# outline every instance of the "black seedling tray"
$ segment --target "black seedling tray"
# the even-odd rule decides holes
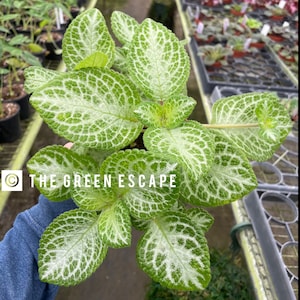
[[[257,90],[267,90],[285,92],[296,92],[299,90],[283,70],[281,66],[277,62],[271,51],[266,47],[256,53],[251,53],[241,58],[228,57],[228,65],[220,68],[215,68],[211,71],[205,66],[201,57],[197,54],[199,46],[194,38],[191,38],[191,49],[194,53],[196,63],[202,84],[204,93],[211,94],[215,86],[230,86],[238,88],[251,88]]]
[[[298,194],[269,191],[263,191],[255,190],[243,199],[248,215],[250,218],[254,231],[262,250],[267,268],[270,275],[278,300],[296,300],[298,295],[298,242],[297,238],[298,234],[298,206],[297,202]]]

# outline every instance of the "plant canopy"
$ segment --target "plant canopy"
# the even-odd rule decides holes
[[[209,125],[188,119],[196,104],[196,100],[186,95],[186,86],[190,69],[189,57],[182,42],[165,26],[148,18],[140,23],[125,13],[116,10],[111,17],[111,29],[122,46],[117,46],[109,32],[103,16],[98,9],[88,9],[73,20],[66,32],[63,43],[63,58],[68,72],[59,72],[34,66],[25,69],[27,91],[31,93],[30,102],[54,132],[75,143],[71,149],[55,145],[41,149],[28,162],[27,167],[30,173],[35,175],[35,183],[40,192],[53,201],[62,201],[71,197],[79,208],[61,214],[52,222],[41,237],[38,259],[40,279],[45,282],[66,286],[78,284],[87,278],[101,265],[109,248],[130,247],[132,226],[144,232],[137,246],[137,259],[140,267],[152,278],[167,287],[182,290],[200,290],[206,288],[211,278],[209,251],[205,234],[213,222],[213,218],[203,207],[223,205],[237,200],[246,195],[256,187],[257,182],[249,160],[264,160],[269,159],[289,133],[292,124],[288,113],[280,103],[276,95],[270,92],[241,94],[217,101],[212,108],[212,118]],[[51,174],[56,174],[56,186],[51,185]],[[44,185],[39,180],[39,176],[45,176]],[[85,179],[85,184],[79,184],[78,178]],[[139,148],[140,137],[144,144]]]

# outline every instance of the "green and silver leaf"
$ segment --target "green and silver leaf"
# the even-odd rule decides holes
[[[94,67],[99,68],[104,67],[107,65],[108,59],[107,55],[104,53],[98,51],[93,53],[89,56],[80,61],[74,68],[74,70],[77,70],[90,67]]]
[[[128,56],[128,70],[132,79],[135,83],[145,94],[149,99],[159,101],[168,99],[181,92],[186,84],[189,74],[190,68],[189,57],[184,47],[175,35],[175,34],[159,23],[147,18],[141,24],[136,31],[129,47]]]
[[[186,201],[196,205],[209,206],[220,206],[240,199],[252,191],[257,185],[256,177],[250,164],[246,156],[238,149],[226,139],[218,135],[216,137],[216,148],[214,162],[207,174],[203,176],[197,181],[191,179],[188,174],[184,174],[184,179],[181,186],[181,197]]]
[[[109,206],[102,211],[100,216],[98,226],[99,224],[99,231],[102,237],[110,247],[115,248],[128,247],[131,243],[131,221],[129,212],[124,202],[122,201],[116,201],[113,205]]]
[[[96,148],[107,150],[120,149],[128,145],[136,139],[140,133],[143,126],[137,119],[133,111],[140,101],[139,94],[133,85],[124,76],[106,68],[89,68],[80,70],[69,72],[63,77],[55,78],[47,84],[33,93],[30,99],[32,105],[38,111],[45,122],[52,128],[54,132],[70,141],[81,143],[84,147],[91,148]]]
[[[96,213],[83,211],[79,209],[75,209],[64,213],[58,217],[47,227],[40,240],[40,246],[38,250],[38,261],[40,280],[60,286],[68,286],[78,284],[88,278],[101,264],[107,253],[107,246],[102,240],[99,232],[98,221],[99,216]]]
[[[99,183],[95,183],[91,178],[91,184],[84,184],[80,186],[75,186],[77,187],[72,186],[71,191],[71,197],[79,208],[89,211],[100,211],[108,206],[112,205],[116,200],[112,194],[108,192],[108,190],[105,186],[102,181],[100,173]],[[92,177],[97,174],[90,174]]]
[[[115,35],[117,38],[123,45],[131,43],[134,34],[139,25],[139,24],[135,19],[123,12],[119,11],[114,11],[111,16],[111,24],[112,30]]]
[[[205,128],[199,123],[195,121],[186,121],[179,127],[173,129],[159,128],[147,128],[143,136],[145,147],[150,151],[167,156],[180,164],[187,174],[197,182],[200,178],[200,177],[207,173],[211,166],[213,161],[215,149],[214,139],[214,135]]]
[[[36,66],[29,66],[31,67],[27,67],[24,71],[25,80],[24,87],[27,93],[31,93],[50,81],[56,77],[62,75],[64,75],[64,73],[58,71]]]
[[[179,185],[180,175],[177,163],[173,163],[154,154],[144,150],[133,149],[117,152],[108,157],[101,165],[101,174],[111,174],[112,178],[112,188],[117,199],[122,199],[126,204],[132,216],[138,219],[148,219],[160,214],[171,207],[178,198],[179,192]]]
[[[70,189],[67,185],[72,185],[74,173],[78,170],[85,171],[86,173],[93,172],[95,168],[94,162],[85,157],[81,157],[77,154],[62,146],[55,145],[51,146],[48,146],[42,149],[33,156],[27,163],[27,168],[30,174],[34,175],[34,182],[39,191],[49,199],[53,201],[61,201],[70,198]],[[66,180],[71,181],[67,184]]]
[[[208,231],[212,225],[214,221],[214,218],[205,210],[201,208],[195,207],[197,208],[192,208],[185,211],[186,214],[190,219],[194,225],[196,229],[202,230],[204,233]]]
[[[110,34],[106,24],[105,19],[100,11],[96,7],[83,12],[73,20],[66,30],[63,41],[62,51],[63,58],[68,70],[73,70],[78,63],[88,58],[96,52],[104,53],[108,58],[107,67],[112,66],[114,58],[115,46],[114,42]]]
[[[182,95],[175,95],[175,96],[167,100],[162,103],[150,102],[142,102],[135,111],[137,116],[145,126],[150,127],[157,127],[174,128],[180,125],[189,117],[193,110],[196,104],[196,102],[193,98]]]
[[[279,102],[277,95],[269,92],[263,93],[254,92],[228,97],[220,100],[215,103],[212,108],[212,117],[211,124],[216,124],[225,125],[224,128],[216,129],[220,134],[226,137],[233,142],[235,146],[245,153],[250,160],[263,161],[269,159],[284,140],[290,131],[292,126],[292,122],[288,113]],[[246,125],[243,127],[238,125]]]
[[[143,271],[147,273],[151,278],[167,288],[183,290],[201,290],[207,287],[210,280],[210,262],[208,246],[202,230],[197,230],[192,221],[188,216],[181,212],[169,212],[164,215],[153,220],[150,224],[147,230],[139,242],[137,249],[137,259],[139,264]]]

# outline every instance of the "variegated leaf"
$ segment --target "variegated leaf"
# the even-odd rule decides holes
[[[100,216],[98,226],[99,224],[99,231],[101,235],[108,245],[109,246],[115,248],[127,247],[130,246],[131,240],[131,224],[130,215],[128,209],[123,201],[117,201],[112,205],[107,207],[102,211]]]
[[[208,246],[202,230],[196,230],[193,223],[188,216],[181,212],[170,212],[153,220],[150,224],[147,230],[139,242],[137,250],[137,259],[140,266],[152,279],[158,282],[162,285],[172,289],[187,290],[201,290],[207,287],[210,280],[210,263]]]
[[[175,96],[167,100],[162,103],[150,102],[142,102],[135,111],[136,114],[143,124],[149,127],[159,127],[174,128],[182,124],[189,116],[192,112],[196,104],[196,102],[193,98],[182,95],[175,95]]]
[[[64,62],[69,70],[73,70],[76,65],[81,61],[89,57],[96,52],[101,52],[107,55],[108,61],[106,66],[111,66],[113,63],[115,49],[115,45],[113,40],[109,33],[105,20],[101,12],[96,7],[83,12],[73,20],[66,30],[63,40],[63,51],[62,53]]]
[[[128,57],[128,70],[132,78],[138,87],[144,92],[146,96],[153,100],[159,101],[168,99],[182,91],[186,83],[189,76],[190,66],[188,54],[178,39],[175,34],[159,23],[147,18],[141,24],[136,31],[129,46]]]
[[[93,53],[89,56],[80,61],[74,68],[74,70],[77,70],[90,67],[98,67],[98,68],[106,66],[108,59],[107,55],[104,53],[98,51]]]
[[[159,128],[147,128],[144,134],[144,143],[146,148],[151,151],[162,155],[166,155],[171,158],[179,162],[187,174],[196,181],[200,179],[201,176],[208,172],[213,161],[215,149],[214,140],[214,135],[207,130],[199,123],[195,121],[186,121],[179,127],[173,129]]]
[[[78,170],[84,171],[87,173],[95,171],[95,167],[94,162],[85,157],[81,157],[77,154],[62,146],[54,145],[52,146],[48,146],[42,149],[33,156],[27,163],[27,168],[29,172],[34,179],[34,182],[39,191],[52,201],[59,201],[67,199],[71,197],[69,185],[72,185],[74,173]]]
[[[51,80],[60,75],[63,75],[64,73],[58,71],[36,66],[31,66],[27,68],[24,71],[25,80],[24,87],[27,93],[31,93],[42,86],[47,83]]]
[[[91,212],[83,211],[79,209],[75,209],[64,213],[58,217],[47,227],[40,240],[40,246],[38,250],[38,258],[39,274],[42,281],[62,286],[76,285],[88,278],[100,265],[105,257],[107,252],[107,246],[100,237],[98,225],[98,214]]]
[[[205,210],[198,207],[194,208],[192,208],[185,211],[187,212],[185,212],[190,219],[194,225],[196,229],[202,230],[204,233],[207,232],[212,225],[214,221],[214,218]]]
[[[220,206],[240,199],[251,191],[256,187],[257,183],[256,177],[250,164],[244,153],[235,148],[230,142],[221,136],[216,136],[216,149],[214,162],[207,174],[203,176],[197,181],[191,180],[188,174],[185,174],[180,190],[182,198],[186,201],[197,205],[208,206]]]
[[[119,11],[114,11],[111,16],[111,24],[112,30],[115,35],[119,41],[123,44],[129,44],[132,40],[134,34],[139,25],[137,21],[126,13]]]
[[[122,199],[126,204],[132,216],[139,219],[148,219],[159,214],[171,207],[178,198],[179,192],[179,185],[180,175],[177,163],[172,163],[149,152],[144,150],[133,149],[131,150],[120,151],[113,154],[106,159],[101,166],[101,174],[111,174],[112,178],[112,188],[117,198]]]
[[[97,148],[105,150],[120,149],[128,145],[135,140],[141,131],[143,126],[136,118],[133,111],[140,101],[139,95],[135,88],[124,76],[106,68],[88,68],[76,71],[68,72],[66,76],[55,79],[51,81],[40,89],[35,91],[30,98],[31,103],[34,107],[41,115],[45,122],[59,135],[66,138],[67,140],[77,142],[88,148]]]
[[[269,159],[286,137],[291,130],[292,124],[288,113],[279,102],[277,95],[269,92],[263,93],[251,93],[236,95],[217,101],[212,108],[212,117],[211,124],[217,124],[228,125],[220,129],[216,129],[219,133],[232,141],[236,147],[240,148],[247,156],[250,160],[263,161]],[[244,124],[244,127],[239,126],[238,124]],[[248,125],[253,124],[254,126]]]

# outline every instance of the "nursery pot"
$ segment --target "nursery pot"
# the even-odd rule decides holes
[[[284,37],[278,34],[269,34],[268,37],[272,40],[276,42],[282,42],[284,39]]]
[[[207,71],[214,71],[214,70],[222,67],[222,63],[220,61],[216,61],[214,64],[210,65],[206,65]]]
[[[25,92],[23,88],[23,84],[13,84],[13,87],[14,95],[12,96],[9,95],[9,90],[7,86],[3,87],[2,90],[2,96],[4,103],[8,103],[11,102],[16,103],[19,105],[20,109],[20,119],[23,120],[29,118],[31,110],[30,111],[30,106],[29,99],[30,95]]]
[[[21,134],[20,119],[19,112],[20,114],[20,108],[18,104],[14,103],[3,103],[2,106],[3,104],[4,117],[0,118],[0,143],[5,143],[12,142],[19,138]]]
[[[244,16],[245,14],[245,12],[243,12],[233,9],[231,9],[230,12],[232,15],[237,16]]]
[[[233,56],[236,58],[240,58],[244,57],[247,53],[246,51],[240,50],[233,50]]]
[[[265,43],[263,42],[252,42],[251,44],[250,42],[250,47],[259,49],[263,49],[265,47]]]
[[[53,60],[61,60],[61,53],[57,53],[57,50],[62,49],[62,46],[63,34],[62,34],[58,32],[53,32],[51,33],[53,40],[54,41],[49,41],[48,36],[47,38],[47,33],[42,33],[39,37],[39,43],[46,49],[48,53],[46,56],[48,59]]]

